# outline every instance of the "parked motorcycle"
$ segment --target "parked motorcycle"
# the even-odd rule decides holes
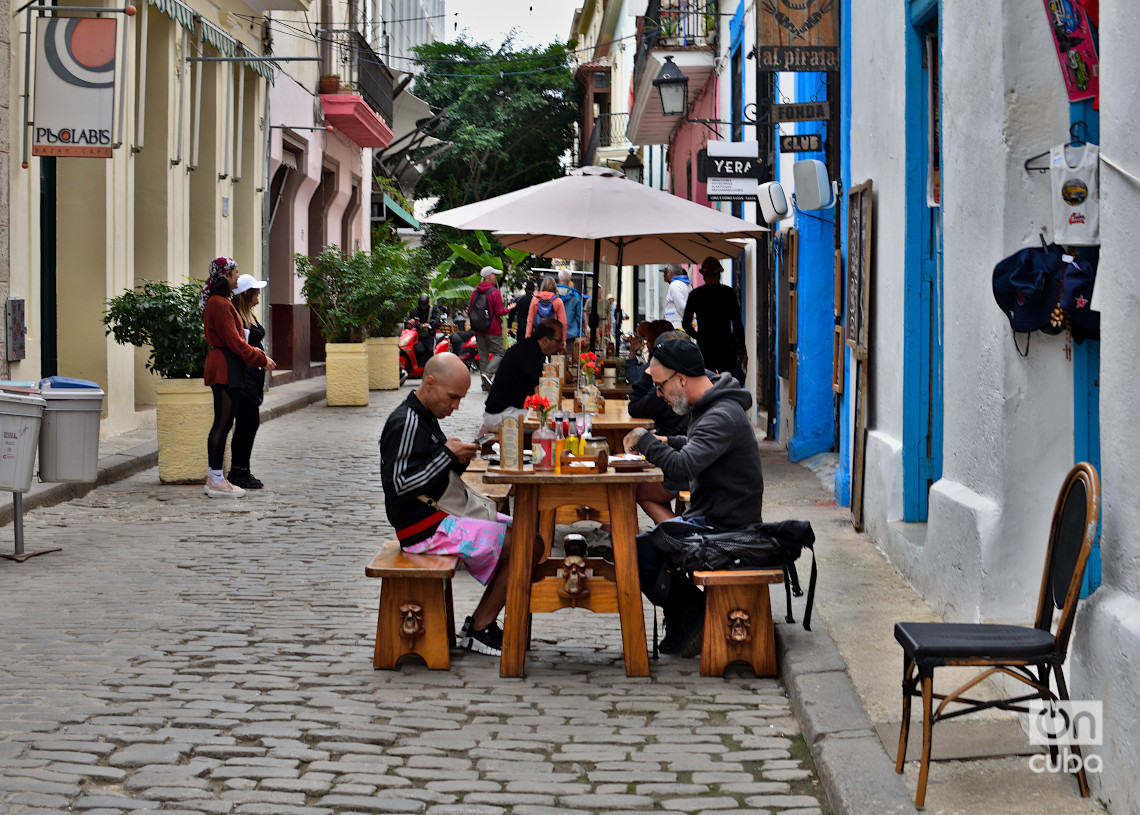
[[[399,346],[401,377],[401,384],[409,377],[422,377],[424,364],[431,355],[448,350],[448,336],[441,334],[432,335],[431,326],[414,319],[407,319],[399,337]],[[429,348],[431,352],[422,358],[418,358],[415,350],[417,345]]]

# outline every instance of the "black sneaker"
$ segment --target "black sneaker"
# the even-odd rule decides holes
[[[470,635],[472,624],[472,616],[467,616],[461,628],[457,638],[459,649],[467,649],[470,643],[471,636]]]
[[[249,470],[232,468],[228,476],[230,483],[245,489],[261,489],[265,485],[260,480],[253,476]]]
[[[683,639],[683,646],[679,649],[682,657],[689,658],[699,656],[701,652],[703,643],[704,609],[701,608],[699,614],[687,610]]]
[[[493,621],[488,626],[480,630],[471,629],[466,646],[468,650],[478,653],[493,656],[500,656],[502,651],[502,632],[497,623]]]

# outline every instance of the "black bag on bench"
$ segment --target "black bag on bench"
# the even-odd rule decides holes
[[[682,572],[779,568],[783,569],[787,608],[785,620],[789,623],[795,622],[792,612],[792,596],[803,596],[795,564],[805,547],[813,551],[803,626],[809,631],[817,576],[814,548],[815,535],[808,521],[783,521],[775,523],[760,523],[732,531],[722,531],[677,521],[664,521],[647,533],[655,547],[668,556],[666,570]],[[650,588],[667,594],[672,575],[662,573]],[[647,592],[652,602],[654,596]]]

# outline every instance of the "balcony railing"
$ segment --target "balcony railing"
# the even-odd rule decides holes
[[[358,31],[352,30],[322,31],[328,42],[326,56],[330,63],[325,70],[329,73],[337,73],[341,78],[341,83],[360,95],[369,106],[390,127],[393,122],[393,83],[392,76],[382,59],[371,47],[368,42]]]
[[[646,14],[642,18],[638,46],[634,68],[634,88],[638,86],[648,58],[648,51],[659,49],[716,48],[718,0],[649,0]]]
[[[582,154],[582,159],[579,166],[584,166],[592,164],[598,148],[603,147],[622,146],[625,142],[629,114],[625,112],[600,114],[595,118],[588,143]]]

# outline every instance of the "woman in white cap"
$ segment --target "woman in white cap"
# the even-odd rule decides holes
[[[251,474],[250,461],[254,440],[259,427],[259,408],[263,401],[265,380],[265,368],[246,365],[244,378],[237,390],[235,410],[235,427],[231,443],[231,469],[228,475],[229,483],[244,489],[260,489],[264,486],[262,481]],[[249,346],[264,351],[263,341],[267,333],[253,312],[259,303],[260,292],[267,285],[267,281],[258,280],[248,274],[241,274],[237,279],[232,302],[242,321]]]

